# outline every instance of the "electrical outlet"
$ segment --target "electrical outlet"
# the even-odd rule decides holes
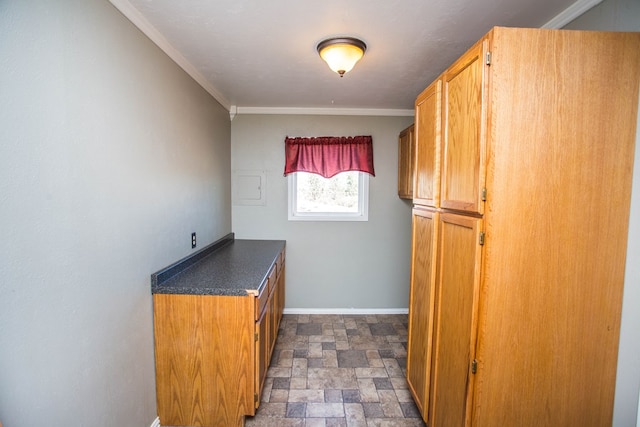
[[[191,246],[192,248],[196,248],[196,234],[194,231],[191,235]]]

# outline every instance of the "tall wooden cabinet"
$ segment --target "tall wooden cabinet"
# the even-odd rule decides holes
[[[640,33],[616,33],[495,27],[438,77],[416,100],[416,135],[418,156],[414,192],[412,260],[407,371],[408,385],[428,426],[609,426],[612,419],[628,226],[640,74]]]

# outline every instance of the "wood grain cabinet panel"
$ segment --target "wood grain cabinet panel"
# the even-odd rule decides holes
[[[466,401],[470,398],[473,389],[472,362],[475,351],[481,246],[478,241],[482,219],[450,213],[441,213],[438,225],[438,261],[434,319],[435,327],[433,353],[434,362],[431,407],[431,425],[440,427],[459,426],[464,425],[468,406]]]
[[[260,403],[262,391],[284,307],[285,277],[284,250],[279,255],[263,284],[258,295],[250,294],[242,296],[153,294],[156,371],[156,381],[158,412],[162,425],[181,426],[222,427],[244,426],[244,416],[253,416]]]
[[[436,207],[440,207],[440,178],[441,156],[441,102],[442,82],[439,78],[426,88],[417,98],[415,104],[416,115],[415,142],[415,162],[413,200],[415,204]]]
[[[439,213],[430,209],[417,208],[413,210],[412,233],[412,250],[410,304],[408,335],[407,381],[411,392],[420,411],[428,418],[430,384],[431,376],[431,357],[433,345],[433,323],[435,299],[435,279],[437,234]]]
[[[156,383],[159,415],[162,424],[176,426],[240,426],[245,414],[254,414],[255,359],[254,316],[254,297],[154,294],[154,328],[156,343]]]
[[[485,140],[483,132],[486,105],[484,101],[485,91],[485,66],[484,59],[487,54],[487,40],[483,39],[477,43],[454,63],[443,75],[443,140],[442,155],[443,167],[441,179],[441,206],[445,208],[471,212],[482,212],[481,189],[484,184],[484,164]]]
[[[257,395],[254,402],[256,410],[261,402],[262,393],[270,359],[270,348],[269,319],[268,310],[263,310],[261,316],[255,325],[256,349],[256,355],[255,359],[256,369],[256,385]]]
[[[414,166],[415,162],[414,153],[415,140],[414,133],[414,126],[413,124],[400,132],[398,140],[398,197],[405,199],[413,199]]]
[[[600,427],[612,424],[633,166],[640,80],[640,33],[578,31],[495,27],[438,78],[442,83],[440,206],[434,206],[415,196],[407,377],[416,402],[428,426]],[[416,102],[417,137],[432,115],[424,119]],[[435,274],[434,292],[417,286]],[[432,211],[416,221],[416,212]],[[417,162],[416,177],[424,166]],[[427,266],[434,258],[435,268]]]

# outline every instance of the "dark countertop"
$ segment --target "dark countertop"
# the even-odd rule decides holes
[[[152,289],[152,294],[224,295],[239,296],[260,292],[260,288],[285,245],[287,241],[281,240],[236,240],[232,232],[230,234],[197,252],[151,275]]]

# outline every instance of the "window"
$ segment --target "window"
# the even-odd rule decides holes
[[[284,175],[288,177],[288,219],[308,221],[368,221],[368,185],[369,175],[375,176],[373,164],[373,149],[371,136],[357,136],[353,137],[285,137],[285,164]]]
[[[319,174],[304,172],[296,172],[288,175],[289,195],[289,208],[288,219],[304,221],[368,221],[368,188],[369,174],[356,171],[345,171],[337,174],[330,178],[325,178]]]

